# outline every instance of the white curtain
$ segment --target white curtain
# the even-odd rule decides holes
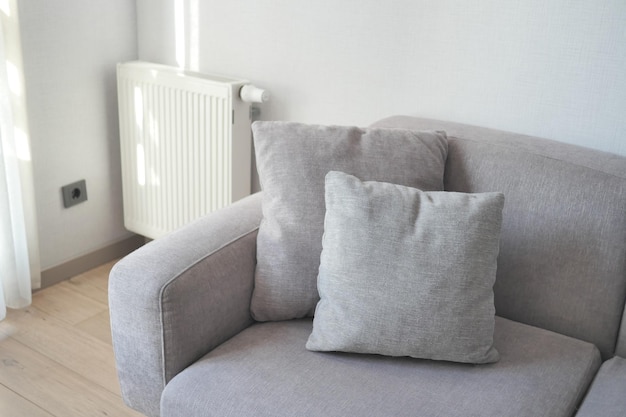
[[[39,287],[40,281],[38,245],[35,223],[34,196],[32,182],[32,171],[26,124],[23,79],[21,75],[21,54],[19,43],[18,21],[14,1],[1,0],[0,5],[0,238],[0,321],[6,317],[6,308],[21,308],[30,304],[32,287]]]

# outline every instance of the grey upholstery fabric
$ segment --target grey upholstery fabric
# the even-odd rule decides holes
[[[473,363],[497,362],[498,354],[493,347],[494,315],[493,286],[495,279],[504,196],[499,193],[470,194],[446,192],[424,192],[414,188],[374,181],[362,182],[356,177],[332,170],[326,176],[326,210],[322,253],[318,279],[320,299],[316,309],[312,332],[306,346],[309,350],[367,353]]]
[[[447,146],[445,134],[433,132],[415,132],[398,129],[362,129],[354,127],[318,126],[279,122],[254,122],[253,129],[259,177],[263,191],[263,220],[259,230],[257,245],[257,264],[251,310],[254,318],[261,321],[291,319],[312,315],[319,297],[316,288],[324,215],[324,177],[329,170],[337,170],[349,173],[365,180],[378,180],[416,187],[426,190],[442,190]]]
[[[500,362],[480,366],[447,362],[357,354],[312,352],[305,350],[304,343],[311,330],[310,319],[255,324],[213,351],[174,378],[164,391],[162,402],[162,417],[203,417],[218,416],[291,417],[296,416],[319,417],[372,416],[378,417],[461,416],[565,417],[571,415],[584,394],[600,364],[599,351],[590,344],[544,330],[497,318],[495,332],[495,344],[501,355]]]
[[[576,165],[599,171],[622,178],[626,177],[626,165],[623,156],[599,151],[548,139],[499,130],[490,128],[445,121],[411,116],[391,116],[371,124],[371,127],[393,128],[425,130],[437,129],[445,131],[447,136],[497,145],[504,145],[523,153],[529,153],[543,156],[550,159],[563,160]]]
[[[626,357],[626,308],[623,314],[617,345],[615,350],[615,354],[622,357]]]
[[[575,415],[578,417],[623,417],[626,415],[626,359],[619,357],[615,357],[602,364],[600,370],[595,378],[589,391],[585,398],[579,412]]]
[[[311,331],[311,322],[299,321],[251,325],[248,308],[253,284],[256,226],[260,221],[260,196],[256,195],[143,248],[121,262],[112,272],[110,297],[113,338],[123,396],[128,404],[150,416],[157,416],[162,391],[164,416],[247,415],[260,416],[329,415],[330,404],[339,415],[513,415],[570,415],[599,365],[597,353],[586,343],[496,317],[494,344],[502,356],[498,363],[478,366],[371,355],[308,352],[303,345]],[[626,264],[624,222],[626,158],[534,138],[448,123],[401,118],[386,122],[418,129],[444,129],[457,138],[451,138],[445,184],[451,190],[468,192],[503,191],[508,199],[504,213],[498,278],[495,290],[496,309],[501,313],[597,343],[607,359],[614,348],[626,290],[624,282]],[[626,352],[626,329],[624,325],[616,351]],[[215,346],[202,360],[192,363]]]
[[[172,377],[213,348],[251,324],[249,305],[253,284],[256,234],[261,216],[261,199],[258,193],[195,222],[174,233],[154,241],[134,252],[115,265],[111,273],[109,283],[109,298],[114,349],[123,398],[128,405],[149,416],[158,416],[161,393],[166,384]]]
[[[626,241],[626,158],[556,142],[488,129],[432,120],[404,117],[393,117],[373,124],[380,127],[398,127],[414,129],[444,129],[450,138],[445,183],[446,190],[468,192],[501,191],[508,199],[504,211],[497,279],[494,289],[497,314],[518,321],[559,332],[597,344],[605,359],[613,356],[626,295],[626,253],[623,246]],[[622,331],[619,352],[626,352],[626,331]]]

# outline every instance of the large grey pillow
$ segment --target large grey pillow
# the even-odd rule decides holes
[[[366,353],[471,363],[486,363],[498,361],[499,355],[493,344],[495,313],[493,296],[504,196],[500,193],[469,194],[445,192],[425,192],[413,188],[381,182],[362,182],[354,176],[331,171],[326,177],[326,216],[318,284],[320,299],[315,314],[312,333],[306,345],[309,350]]]
[[[256,122],[252,125],[259,177],[263,191],[263,218],[257,238],[257,262],[254,291],[251,302],[251,311],[254,318],[259,321],[282,320],[311,316],[319,299],[316,283],[319,266],[325,209],[324,200],[324,177],[331,170],[343,171],[367,180],[387,181],[428,190],[442,190],[444,169],[447,152],[447,138],[444,132],[419,132],[402,129],[361,129],[356,127],[322,126],[283,122]]]

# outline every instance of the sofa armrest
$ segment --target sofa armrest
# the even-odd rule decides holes
[[[190,224],[171,234],[147,244],[118,262],[111,271],[109,283],[109,300],[114,351],[123,398],[127,405],[149,416],[158,416],[161,393],[169,380],[182,370],[212,349],[250,325],[252,321],[249,310],[256,260],[256,236],[261,217],[261,194],[255,194]]]
[[[592,417],[596,416],[609,417],[623,417],[626,413],[626,359],[616,356],[602,364],[598,373],[595,377],[576,417]]]

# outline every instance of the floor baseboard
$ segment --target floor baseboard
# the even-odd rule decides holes
[[[41,289],[43,289],[92,269],[103,264],[122,257],[142,246],[146,241],[143,236],[135,235],[130,237],[61,264],[47,269],[41,272]]]

